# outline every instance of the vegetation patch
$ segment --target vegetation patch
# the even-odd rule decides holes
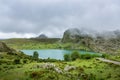
[[[67,61],[73,61],[77,59],[89,59],[97,57],[103,57],[101,55],[97,54],[90,54],[88,53],[82,54],[77,51],[75,51],[70,54],[64,54],[64,60]]]

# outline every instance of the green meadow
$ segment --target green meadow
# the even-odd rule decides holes
[[[66,62],[65,61],[59,62],[52,62],[52,64],[53,64],[57,67],[62,71],[64,72],[60,73],[59,73],[55,71],[54,70],[52,67],[47,69],[44,69],[38,66],[43,64],[46,62],[33,62],[25,64],[10,65],[2,64],[0,67],[1,70],[0,71],[1,75],[0,73],[0,80],[79,80],[77,79],[82,80],[119,80],[120,78],[120,66],[114,65],[115,64],[106,63],[99,61],[94,58],[94,59],[87,60],[83,60],[77,59],[76,61]],[[73,66],[77,67],[75,69],[71,69],[67,71],[64,70],[65,66]]]
[[[49,59],[42,59],[38,58],[38,55],[34,54],[31,56],[25,54],[22,52],[18,51],[16,52],[0,52],[0,80],[120,80],[120,65],[116,65],[112,63],[109,63],[103,62],[97,59],[99,57],[100,57],[113,60],[116,61],[120,61],[120,56],[118,55],[112,56],[114,55],[109,55],[101,53],[102,55],[103,56],[98,56],[94,55],[92,56],[87,54],[85,55],[80,55],[76,53],[76,54],[67,55],[66,57],[64,54],[64,60]],[[60,44],[59,39],[54,41],[54,44],[51,39],[50,43],[46,41],[42,42],[38,40],[24,39],[10,39],[8,40],[2,40],[2,42],[6,43],[8,46],[17,50],[26,49],[65,49],[69,49],[73,47],[76,49],[84,50],[86,51],[90,51],[90,49],[83,45],[80,46],[76,44],[70,43],[61,43]]]

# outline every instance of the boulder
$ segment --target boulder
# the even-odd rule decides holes
[[[66,72],[73,70],[77,69],[76,68],[75,66],[71,66],[67,65],[64,69],[64,71],[68,71]]]
[[[51,70],[53,70],[58,73],[63,73],[63,71],[58,67],[56,67],[56,65],[52,63],[42,63],[44,64],[37,65],[32,68],[41,68]]]

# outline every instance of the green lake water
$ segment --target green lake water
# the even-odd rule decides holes
[[[23,52],[28,55],[33,55],[33,52],[36,51],[39,53],[39,58],[45,59],[49,58],[54,59],[61,60],[65,59],[63,58],[64,54],[70,54],[74,51],[77,51],[81,53],[82,54],[87,54],[85,53],[90,54],[97,54],[99,53],[91,52],[84,51],[78,50],[69,50],[55,49],[41,49],[39,50],[20,50]]]

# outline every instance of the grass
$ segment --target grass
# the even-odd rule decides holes
[[[120,79],[119,74],[120,74],[119,70],[120,72],[119,68],[120,70],[120,66],[116,66],[112,64],[113,65],[105,63],[100,61],[94,60],[96,59],[92,59],[90,60],[79,60],[72,62],[69,63],[70,65],[74,65],[83,67],[86,73],[94,73],[92,74],[96,75],[96,80],[102,80],[100,79],[109,80],[116,80]],[[109,78],[106,77],[110,75],[109,74],[113,75]]]
[[[115,61],[119,61],[120,63],[120,56],[111,56],[108,58]]]
[[[77,59],[76,61],[66,62],[56,62],[52,63],[54,64],[59,67],[59,68],[63,70],[66,65],[76,66],[78,68],[69,72],[68,73],[74,76],[73,79],[74,80],[76,77],[78,73],[79,75],[79,71],[83,71],[85,74],[90,75],[90,74],[94,75],[96,79],[94,80],[119,80],[120,78],[120,66],[119,66],[112,64],[113,65],[99,61],[94,58],[94,59],[87,60],[83,60]],[[59,74],[55,72],[51,71],[53,70],[48,70],[34,67],[37,65],[44,64],[41,62],[42,63],[38,63],[34,62],[34,63],[25,64],[15,65],[15,68],[13,65],[1,65],[5,70],[0,70],[0,80],[16,80],[14,79],[23,80],[46,80],[44,79],[52,80],[47,78],[50,77],[56,78],[53,80],[58,80],[56,79],[57,77],[63,80],[73,80],[69,78],[64,74]],[[42,72],[43,77],[38,76],[38,79],[30,77],[30,75],[34,73],[40,74],[42,74],[38,72]],[[8,66],[8,68],[11,66],[12,67],[14,68],[9,69],[5,68],[7,67],[4,68],[4,66]],[[51,75],[52,74],[54,75]]]

